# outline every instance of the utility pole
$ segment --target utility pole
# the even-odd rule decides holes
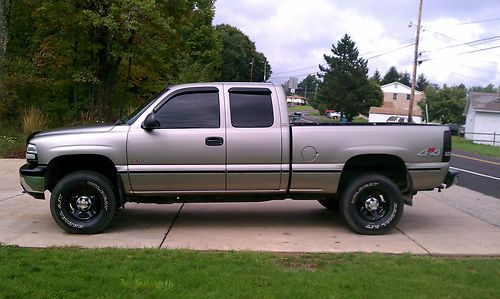
[[[417,25],[417,29],[415,45],[414,60],[413,72],[412,77],[412,83],[411,90],[409,107],[408,116],[408,122],[411,123],[412,121],[412,116],[414,103],[416,84],[416,79],[418,60],[419,54],[418,50],[419,44],[419,40],[421,28],[421,20],[422,12],[423,0],[419,0],[419,9]]]
[[[254,63],[254,59],[253,57],[251,62],[250,63],[250,67],[251,65],[250,70],[250,82],[253,82],[253,71]]]

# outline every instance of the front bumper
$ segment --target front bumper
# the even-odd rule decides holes
[[[37,199],[45,199],[44,193],[45,189],[45,175],[47,167],[45,166],[33,166],[29,164],[25,164],[19,169],[20,177],[20,181],[21,185],[25,192]]]
[[[455,170],[449,170],[446,175],[446,176],[444,180],[444,184],[446,185],[446,189],[450,187],[457,182],[459,176],[459,172]]]

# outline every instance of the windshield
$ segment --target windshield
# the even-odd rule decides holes
[[[121,117],[115,124],[116,125],[126,125],[124,124],[130,125],[134,123],[144,112],[146,110],[155,102],[158,98],[169,90],[169,88],[167,88],[162,91],[152,100],[148,102],[147,102],[140,106],[130,114],[128,116],[126,115]]]

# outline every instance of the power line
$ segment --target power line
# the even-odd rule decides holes
[[[453,25],[465,25],[481,23],[491,22],[496,21],[500,21],[500,18],[493,18],[495,19],[490,19],[474,21],[467,22],[455,24]]]
[[[473,46],[481,44],[486,43],[492,42],[497,40],[500,39],[500,34],[499,36],[495,36],[487,38],[480,39],[472,41],[462,43],[448,46],[427,51],[427,52],[438,51],[451,48],[463,46]]]
[[[371,57],[365,58],[367,60],[378,58],[398,51],[412,46],[416,43],[412,43],[398,48],[379,54],[375,55]],[[317,66],[311,67],[307,67],[295,70],[286,71],[272,74],[270,80],[283,79],[289,78],[289,76],[281,77],[273,77],[273,75],[291,73],[295,71],[305,70],[307,69],[314,68],[318,68],[319,64]],[[316,74],[320,71],[319,70],[315,72],[305,73],[306,74],[292,75],[295,77],[299,77]],[[321,66],[325,67],[328,65],[326,64],[321,64]]]
[[[500,48],[500,44],[496,46],[485,48],[483,48],[475,50],[458,53],[445,56],[437,57],[433,57],[421,60],[420,63],[423,62],[431,60],[434,60],[443,58],[447,58],[453,56],[458,56],[473,53],[485,51],[497,48]]]

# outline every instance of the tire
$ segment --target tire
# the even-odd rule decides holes
[[[102,232],[111,222],[114,216],[117,206],[116,201],[116,197],[112,183],[105,177],[97,172],[89,171],[77,171],[62,178],[55,187],[51,195],[50,202],[50,208],[52,216],[57,224],[68,233],[85,234],[90,234]]]
[[[340,203],[339,202],[339,198],[336,196],[328,198],[319,200],[317,201],[324,207],[330,211],[335,212],[339,212],[340,210],[340,206],[339,208]]]
[[[373,174],[360,176],[354,179],[347,187],[342,195],[340,203],[340,210],[347,224],[355,231],[361,234],[370,235],[376,235],[385,234],[396,226],[403,214],[404,204],[403,198],[399,189],[393,181],[384,176]]]

